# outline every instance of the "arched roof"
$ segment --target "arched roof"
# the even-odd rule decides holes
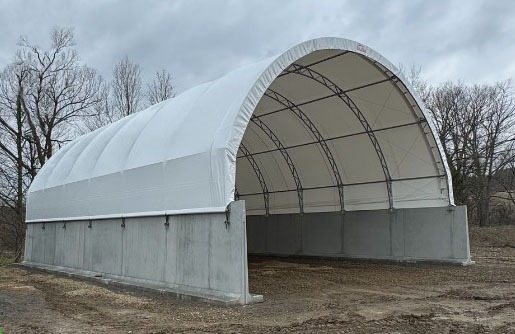
[[[249,211],[256,214],[273,213],[370,209],[453,205],[450,174],[430,117],[412,90],[395,67],[376,51],[356,42],[339,38],[319,38],[302,43],[281,54],[236,70],[214,81],[197,86],[175,97],[78,138],[58,151],[41,169],[29,190],[27,206],[27,222],[60,220],[222,211],[234,197],[236,183],[240,197],[247,200]]]

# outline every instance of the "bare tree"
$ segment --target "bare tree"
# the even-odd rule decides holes
[[[49,50],[43,50],[35,44],[30,43],[27,38],[21,38],[20,47],[16,54],[14,62],[4,70],[0,76],[0,239],[3,245],[8,244],[15,250],[15,261],[21,260],[25,231],[25,194],[30,184],[38,171],[62,144],[74,138],[83,118],[96,112],[94,107],[99,103],[99,93],[102,80],[93,69],[80,64],[78,55],[74,48],[73,33],[71,29],[55,29],[52,33],[52,44]]]
[[[21,260],[25,235],[25,205],[26,193],[32,181],[40,169],[63,144],[75,138],[78,134],[98,128],[139,110],[142,105],[141,68],[126,57],[115,66],[113,83],[108,84],[92,69],[82,64],[75,48],[73,33],[72,29],[55,29],[51,35],[51,46],[48,50],[41,48],[24,37],[20,38],[19,49],[15,55],[13,63],[0,72],[0,251],[4,246],[13,251],[17,262]],[[149,91],[153,89],[152,102],[175,96],[170,74],[161,70],[153,84],[149,85]]]
[[[149,105],[152,105],[171,98],[175,97],[176,93],[171,74],[164,70],[159,71],[161,72],[156,72],[156,76],[152,82],[148,84],[147,91],[147,97]]]
[[[475,175],[477,179],[477,191],[474,192],[479,208],[478,212],[480,225],[484,226],[489,224],[490,204],[493,179],[497,173],[510,166],[514,161],[514,157],[513,153],[515,138],[515,106],[510,81],[497,83],[496,85],[488,87],[475,87],[476,96],[486,96],[486,102],[483,121],[479,123],[478,133],[473,144],[472,156]]]
[[[124,116],[127,116],[140,110],[142,97],[141,68],[138,64],[131,62],[126,55],[115,67],[113,74],[114,78],[112,84],[112,91],[114,98],[114,105],[118,112]]]
[[[139,65],[132,63],[126,56],[116,65],[113,71],[113,79],[110,84],[104,83],[99,91],[98,98],[99,102],[95,106],[95,112],[83,119],[83,125],[81,135],[112,123],[122,118],[140,110],[140,106],[142,101],[141,86],[141,69]]]
[[[491,211],[497,224],[515,224],[515,158],[510,158],[511,162],[503,169],[494,174],[493,191],[491,196],[493,199],[491,203],[492,207]],[[515,150],[512,149],[511,155],[515,154]]]
[[[115,106],[111,92],[112,90],[109,84],[104,83],[100,89],[98,98],[99,102],[95,105],[94,109],[94,113],[83,119],[83,126],[81,130],[81,134],[87,133],[112,123],[124,117],[124,114],[120,112]]]
[[[0,242],[3,247],[14,250],[15,262],[19,262],[22,258],[25,235],[25,194],[28,186],[35,175],[33,159],[28,159],[30,163],[26,163],[26,156],[28,143],[26,133],[28,129],[25,124],[26,116],[22,108],[23,92],[23,86],[28,74],[27,69],[22,66],[16,66],[10,65],[0,75]]]
[[[470,133],[475,126],[469,120],[462,122],[464,117],[466,118],[469,116],[466,111],[468,108],[468,93],[466,87],[461,83],[456,84],[448,82],[431,91],[429,101],[425,104],[431,112],[436,125],[440,141],[443,145],[443,149],[447,159],[453,182],[455,198],[457,203],[466,204],[467,195],[466,184],[471,171],[470,162],[467,156],[468,152],[467,148]]]
[[[421,73],[421,67],[411,66],[408,71],[403,64],[399,64],[398,69],[404,76],[415,91],[418,94],[424,104],[428,100],[430,92],[430,88],[426,81],[422,78]]]
[[[492,198],[497,196],[496,192],[500,188],[504,189],[508,199],[514,199],[515,177],[511,186],[505,183],[510,168],[515,166],[515,154],[514,150],[515,138],[515,108],[514,97],[510,81],[499,82],[492,85],[475,85],[469,86],[462,83],[447,82],[435,88],[429,86],[420,76],[421,68],[412,67],[407,74],[405,68],[400,64],[400,70],[419,95],[426,106],[431,112],[449,165],[453,182],[456,203],[467,204],[472,220],[476,220],[481,226],[489,225]]]
[[[116,121],[130,114],[139,110],[141,103],[141,97],[139,88],[141,80],[139,79],[141,71],[139,65],[132,63],[125,57],[121,62],[117,64],[113,72],[115,77],[111,84],[103,84],[99,93],[99,102],[95,107],[95,112],[88,117],[84,118],[81,133],[86,133]],[[147,85],[146,97],[148,105],[152,105],[158,103],[167,99],[175,97],[176,93],[171,74],[164,70],[156,72],[156,76],[152,82]],[[132,101],[137,101],[136,108]],[[133,79],[122,79],[129,77]],[[126,73],[134,73],[129,75]],[[137,75],[132,74],[137,73]]]
[[[73,33],[71,29],[55,29],[52,34],[52,45],[50,50],[42,50],[37,45],[29,43],[26,38],[22,38],[21,43],[22,48],[18,52],[16,58],[17,64],[23,65],[29,73],[22,97],[21,103],[30,131],[31,140],[36,152],[40,167],[53,155],[55,148],[72,139],[76,136],[75,132],[70,130],[70,126],[75,126],[83,117],[94,113],[94,107],[99,101],[99,92],[102,80],[95,70],[80,64],[78,54],[74,48]]]
[[[490,85],[481,85],[467,86],[461,83],[446,83],[435,89],[428,95],[427,106],[432,113],[450,168],[453,180],[457,202],[467,204],[481,226],[489,225],[490,203],[493,193],[492,185],[496,174],[514,162],[513,150],[515,127],[515,107],[510,81]]]

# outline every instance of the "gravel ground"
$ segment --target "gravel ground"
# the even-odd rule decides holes
[[[273,258],[249,258],[250,292],[264,294],[265,302],[243,307],[217,307],[199,303],[180,301],[150,293],[116,290],[53,275],[34,273],[9,265],[0,265],[0,326],[4,333],[250,333],[310,333],[314,332],[333,333],[515,333],[515,227],[471,228],[471,249],[476,265],[465,267],[421,264],[417,265]]]

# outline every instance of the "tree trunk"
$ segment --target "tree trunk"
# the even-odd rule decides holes
[[[16,162],[17,172],[17,182],[15,211],[16,227],[15,250],[15,262],[20,262],[23,254],[25,234],[24,210],[23,171],[23,127],[23,115],[22,102],[23,96],[22,83],[20,79],[17,100],[17,110],[16,114],[17,120],[17,134],[16,138],[17,158]]]
[[[490,198],[488,194],[489,192],[487,188],[486,190],[482,190],[481,193],[480,199],[478,205],[478,213],[479,223],[480,227],[485,227],[489,225],[490,200]]]
[[[17,242],[15,252],[15,257],[14,262],[17,263],[21,262],[23,256],[24,250],[24,240],[20,241],[22,242]]]

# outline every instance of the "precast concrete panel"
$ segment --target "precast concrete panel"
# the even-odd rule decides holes
[[[25,265],[52,271],[63,271],[90,277],[99,277],[146,287],[164,289],[180,295],[187,295],[210,301],[215,301],[225,304],[245,304],[262,300],[262,296],[251,296],[248,291],[246,229],[245,208],[243,200],[231,203],[229,216],[223,213],[181,215],[171,216],[141,217],[87,221],[66,222],[65,227],[63,222],[45,223],[44,230],[42,222],[28,225]]]
[[[397,261],[430,261],[466,264],[470,263],[470,255],[466,206],[452,207],[416,208],[389,210],[354,211],[343,214],[337,212],[329,213],[306,213],[302,215],[272,215],[268,218],[248,216],[248,248],[250,254],[277,255],[317,256],[343,258],[379,259]],[[265,244],[262,239],[268,240]]]

